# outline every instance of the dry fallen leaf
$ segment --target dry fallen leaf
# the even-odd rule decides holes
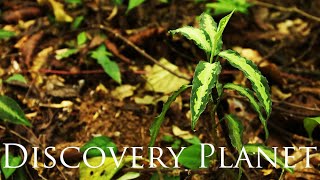
[[[190,139],[194,137],[189,131],[186,131],[182,130],[178,127],[174,125],[173,124],[172,129],[174,135],[183,139]]]
[[[272,97],[273,96],[274,96],[281,100],[284,100],[292,96],[292,93],[284,93],[276,86],[271,86]]]
[[[145,67],[146,72],[146,78],[147,82],[145,88],[147,90],[162,93],[168,94],[173,92],[177,90],[183,85],[189,84],[189,81],[186,80],[175,76],[170,73],[159,66],[158,65],[154,65],[151,69],[150,66]],[[166,67],[175,72],[179,74],[181,74],[181,73],[178,68],[178,67],[166,60],[166,59],[162,58],[159,62]]]
[[[121,101],[125,98],[130,97],[134,94],[134,90],[137,88],[133,86],[128,84],[123,85],[119,86],[111,92],[111,95],[115,98],[119,99]]]
[[[73,103],[72,101],[65,100],[60,103],[58,104],[45,104],[41,103],[39,104],[41,107],[56,108],[58,109],[63,108],[70,107],[74,104]]]
[[[65,12],[63,4],[54,0],[38,0],[38,3],[41,5],[45,4],[49,2],[53,9],[56,21],[61,22],[72,22],[73,20],[74,19]]]

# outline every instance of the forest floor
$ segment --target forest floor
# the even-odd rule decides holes
[[[84,1],[80,4],[72,4],[62,1],[62,8],[70,18],[79,19],[79,24],[56,21],[50,1],[12,0],[2,0],[0,4],[1,15],[0,28],[16,32],[14,37],[0,40],[0,74],[1,78],[0,93],[10,97],[17,101],[32,124],[32,128],[18,125],[0,123],[0,142],[17,142],[28,148],[29,153],[33,146],[43,147],[56,146],[55,159],[63,148],[73,146],[81,147],[93,137],[99,135],[108,136],[117,146],[120,155],[124,147],[140,146],[147,147],[150,141],[149,129],[155,117],[160,113],[166,98],[171,94],[178,84],[189,83],[198,60],[205,59],[205,54],[190,41],[180,36],[172,36],[167,31],[187,25],[198,26],[196,18],[205,10],[205,2],[196,3],[192,0],[172,0],[167,3],[152,0],[148,1],[126,13],[127,7],[126,3],[115,7],[110,1]],[[303,118],[320,116],[320,40],[320,1],[286,0],[281,1],[265,0],[265,3],[254,1],[247,14],[236,12],[232,17],[225,30],[223,37],[223,49],[233,49],[257,64],[263,75],[268,79],[272,94],[273,110],[268,123],[270,137],[265,141],[263,128],[248,102],[233,92],[228,92],[222,101],[225,112],[233,113],[240,117],[245,127],[244,134],[244,142],[263,143],[270,147],[301,146],[320,146],[320,129],[316,127],[312,143],[303,126]],[[207,110],[200,119],[195,132],[191,131],[189,109],[190,91],[186,91],[173,103],[160,130],[155,146],[166,148],[175,142],[182,146],[189,146],[173,129],[186,131],[205,143],[214,143],[211,134],[210,114]],[[43,168],[33,169],[29,163],[31,156],[24,168],[26,179],[79,179],[79,170],[64,168],[60,163],[56,168],[48,169]],[[113,56],[109,58],[119,65],[122,81],[121,85],[107,75],[91,54],[102,43]],[[285,173],[284,179],[320,179],[320,160],[319,155],[311,157],[312,168],[304,169],[305,159],[296,162],[295,174]],[[229,179],[232,172],[222,169],[213,169],[199,173],[195,171],[181,171],[180,179]],[[244,166],[243,179],[280,179],[281,169],[272,168],[253,169]],[[222,61],[223,70],[220,79],[221,83],[230,82],[251,86],[243,74]],[[176,77],[163,69],[155,75],[152,70],[159,68],[154,62],[174,65],[174,71],[185,76],[188,80]],[[18,73],[23,75],[27,82],[13,81],[5,81],[9,77]],[[78,153],[70,151],[66,155],[69,162],[79,162]],[[149,179],[155,171],[141,171],[140,179]],[[224,135],[219,127],[219,146],[226,146]],[[63,58],[58,58],[69,49],[77,49],[74,53]],[[123,168],[115,175],[119,178],[131,168]],[[149,77],[164,75],[167,79],[158,78],[155,84]],[[85,42],[79,44],[79,35],[85,31]],[[293,162],[303,155],[304,151],[297,151]],[[166,142],[162,137],[174,137],[174,142]],[[218,22],[224,15],[218,15],[213,18]],[[163,162],[170,162],[170,157],[165,155]],[[65,16],[61,21],[70,21]],[[279,152],[283,154],[283,149],[279,147]]]

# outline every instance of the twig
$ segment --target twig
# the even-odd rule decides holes
[[[315,21],[320,22],[320,17],[315,16],[308,13],[296,7],[287,7],[289,8],[285,7],[276,5],[264,2],[253,0],[248,1],[254,4],[254,5],[263,6],[269,8],[275,9],[280,11],[289,12],[294,12],[299,14],[305,17]]]
[[[301,156],[297,159],[289,164],[289,166],[292,166],[300,162],[304,159],[306,158],[307,154],[306,152],[305,154]],[[320,150],[318,150],[316,151],[310,152],[309,155],[320,153]]]
[[[38,146],[34,144],[26,138],[21,135],[15,131],[11,130],[12,129],[8,129],[5,127],[0,125],[0,129],[6,130],[10,132],[12,134],[25,141],[30,144],[34,146]]]
[[[96,25],[92,27],[95,28],[99,28],[99,29],[107,31],[107,32],[112,34],[116,37],[120,39],[128,45],[134,49],[143,56],[147,59],[156,64],[167,71],[174,75],[178,77],[186,80],[190,80],[190,78],[180,75],[168,68],[158,62],[158,61],[148,54],[142,49],[137,46],[130,41],[126,38],[124,37],[120,34],[116,32],[110,28],[102,25]]]

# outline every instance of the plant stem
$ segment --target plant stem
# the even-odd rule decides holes
[[[211,50],[210,61],[208,62],[212,63],[213,59],[214,52],[212,48]]]
[[[211,117],[212,121],[212,135],[214,140],[213,144],[214,142],[214,147],[218,147],[218,141],[217,128],[217,124],[215,120],[216,109],[217,109],[219,102],[216,103],[218,104],[214,104],[213,100],[211,100],[210,103],[210,107],[213,107],[211,111],[210,112]],[[219,152],[215,153],[214,158],[218,159],[219,157],[218,153]]]

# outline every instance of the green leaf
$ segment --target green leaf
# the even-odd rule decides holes
[[[132,156],[127,156],[129,157],[124,157],[119,166],[118,168],[115,163],[113,158],[107,156],[103,164],[103,165],[97,168],[91,168],[82,162],[81,161],[79,169],[80,175],[80,180],[99,180],[103,179],[104,180],[109,180],[127,163],[132,161]],[[94,157],[87,160],[90,165],[93,166],[99,166],[102,160],[102,157]],[[118,158],[118,161],[120,161],[120,158]]]
[[[191,40],[193,40],[199,48],[203,49],[207,54],[210,54],[211,50],[211,47],[209,42],[206,37],[206,32],[203,30],[198,29],[193,27],[187,26],[188,27],[183,27],[178,29],[169,31],[169,32],[173,34],[178,33],[180,33],[188,39]]]
[[[200,61],[197,66],[195,70],[195,73],[193,79],[191,95],[190,101],[191,117],[191,121],[192,119],[191,126],[193,130],[200,116],[205,109],[209,99],[212,89],[216,84],[219,75],[221,71],[221,67],[220,62],[216,62],[212,64],[204,61]]]
[[[112,0],[112,3],[117,6],[122,5],[123,4],[123,0]]]
[[[0,40],[3,39],[7,39],[12,37],[15,36],[15,33],[11,31],[3,30],[5,29],[0,29]]]
[[[178,159],[179,163],[186,167],[190,169],[199,169],[199,168],[201,165],[201,146],[200,144],[196,144],[191,146],[190,146],[183,150],[180,155]],[[210,157],[205,157],[204,162],[206,167],[208,167],[210,163]],[[207,146],[205,146],[205,152],[210,152],[211,150],[211,148]]]
[[[274,151],[272,149],[261,144],[248,144],[244,145],[246,152],[250,155],[254,155],[258,153],[258,148],[260,148],[270,159],[274,161],[275,160],[274,156],[275,157]],[[291,173],[295,171],[291,168],[287,168],[285,165],[284,159],[280,157],[277,156],[276,158],[276,162],[281,168],[286,170]]]
[[[15,173],[14,178],[20,180],[27,180],[27,176],[28,177],[25,171],[24,167],[20,167],[19,169],[18,167]]]
[[[20,74],[15,74],[11,76],[7,79],[4,81],[8,83],[14,81],[20,82],[24,84],[27,84],[27,82],[24,76]]]
[[[5,179],[7,179],[15,172],[17,168],[5,168],[5,166],[6,158],[4,154],[1,158],[1,169],[5,177]],[[16,157],[11,154],[9,154],[9,165],[12,166],[16,166],[20,165],[21,161],[22,163],[22,158],[20,156],[16,156]]]
[[[82,4],[82,0],[65,0],[66,3],[77,4]]]
[[[78,45],[82,45],[86,43],[87,39],[86,32],[82,32],[78,34],[77,39],[77,43]]]
[[[195,136],[191,137],[193,138],[187,139],[182,139],[185,141],[191,144],[200,144],[201,142],[199,138]]]
[[[82,22],[83,22],[84,18],[84,16],[77,16],[74,20],[71,26],[71,29],[74,30],[78,29]]]
[[[78,49],[69,49],[65,48],[67,49],[61,49],[56,51],[56,56],[54,57],[58,60],[59,60],[70,57],[70,56],[75,54],[78,53]]]
[[[20,107],[14,100],[9,97],[5,96],[0,96],[0,119],[7,121],[14,124],[20,124],[25,125],[30,127],[32,126],[31,124],[26,118],[24,114],[24,113]]]
[[[271,114],[272,104],[270,96],[270,90],[267,79],[263,76],[256,65],[251,61],[246,59],[247,58],[242,57],[236,52],[232,50],[227,50],[219,53],[219,56],[228,60],[230,64],[236,68],[237,68],[243,72],[244,74],[251,82],[253,89],[255,92],[259,101],[262,105],[265,110],[267,115],[267,120]]]
[[[117,151],[117,147],[115,143],[108,137],[104,136],[99,136],[93,138],[82,147],[80,148],[80,152],[83,152],[92,147],[98,147],[104,151],[106,156],[112,156],[110,151],[108,147],[112,147],[116,155]],[[92,157],[101,156],[101,153],[98,149],[94,148],[95,149],[91,149],[87,152],[87,156],[89,157]]]
[[[243,128],[242,124],[238,118],[234,115],[230,114],[226,115],[225,114],[225,119],[226,119],[229,132],[229,137],[231,141],[231,144],[240,152],[243,146],[242,140],[243,132]]]
[[[247,14],[248,8],[252,5],[244,0],[218,0],[218,2],[212,3],[208,3],[206,4],[206,8],[212,8],[216,11],[214,11],[214,15],[218,15],[232,12],[234,10],[242,13]]]
[[[217,55],[220,51],[222,47],[222,34],[233,13],[233,10],[231,13],[224,17],[219,21],[219,24],[217,29],[217,33],[215,34],[214,41],[214,47],[211,49],[215,52],[214,55]]]
[[[204,31],[206,32],[207,38],[208,39],[210,43],[210,47],[213,48],[215,47],[214,43],[216,42],[214,41],[217,29],[217,24],[214,20],[210,15],[206,13],[202,13],[200,16],[200,28]]]
[[[104,71],[114,80],[118,83],[121,84],[121,76],[119,66],[115,62],[110,60],[109,58],[112,54],[107,51],[105,45],[100,45],[96,50],[92,52],[91,56],[92,58],[97,60],[99,64],[103,67]]]
[[[152,124],[150,128],[150,133],[151,139],[149,145],[151,148],[154,144],[159,131],[161,125],[164,120],[167,110],[169,109],[172,102],[174,102],[177,96],[190,87],[192,87],[189,85],[182,85],[179,90],[175,91],[168,99],[167,101],[163,106],[162,111],[155,119]]]
[[[313,131],[316,126],[320,125],[320,117],[307,117],[309,118],[305,118],[304,121],[304,127],[306,130],[308,134],[309,138],[313,139],[312,138],[312,135]]]
[[[145,0],[129,0],[128,8],[126,13],[130,12],[129,11],[143,3]]]
[[[252,107],[258,114],[260,120],[264,128],[265,132],[266,139],[268,138],[269,134],[267,127],[267,122],[263,115],[261,111],[261,109],[260,105],[256,101],[254,96],[254,92],[247,88],[245,88],[241,86],[235,84],[229,83],[228,83],[224,85],[224,89],[229,89],[237,91],[239,94],[247,98],[249,101]]]

